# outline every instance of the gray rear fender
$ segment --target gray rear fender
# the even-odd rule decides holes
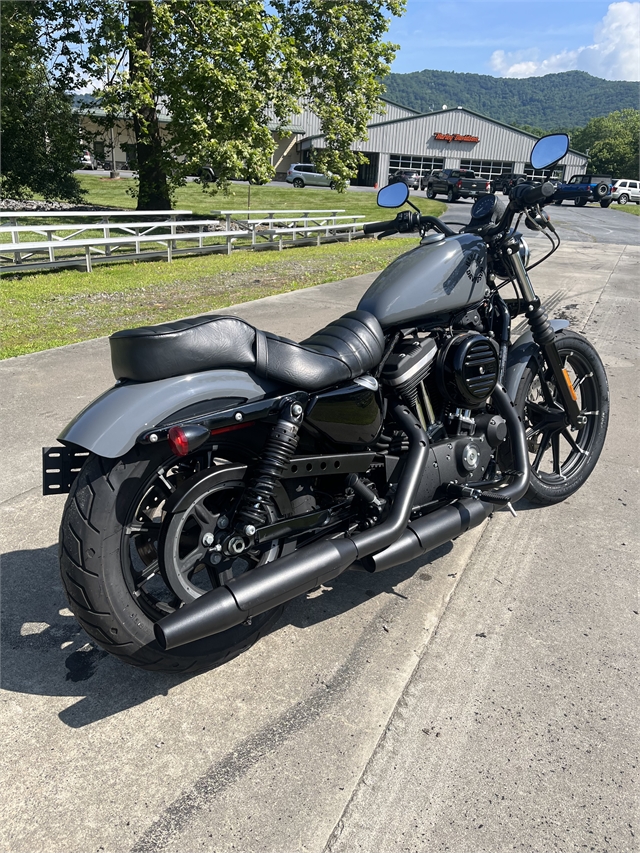
[[[512,400],[514,400],[523,375],[527,365],[532,357],[538,357],[540,353],[539,347],[534,343],[531,331],[529,329],[519,337],[510,348],[505,376],[504,385]],[[569,326],[569,321],[558,319],[548,321],[556,334],[563,329]]]
[[[75,445],[98,455],[109,458],[119,458],[130,450],[141,433],[167,421],[173,414],[190,407],[185,417],[216,410],[231,407],[263,398],[276,390],[277,386],[248,372],[236,370],[211,370],[149,382],[117,384],[93,401],[68,424],[58,437],[62,443]]]

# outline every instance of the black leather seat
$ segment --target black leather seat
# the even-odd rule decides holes
[[[110,337],[112,365],[115,378],[139,381],[152,381],[179,375],[218,368],[248,369],[262,377],[308,391],[319,390],[362,375],[380,363],[384,348],[384,334],[377,319],[366,311],[353,311],[336,320],[304,341],[298,343],[257,329],[241,319],[229,316],[213,317],[208,315],[175,322],[120,331]]]

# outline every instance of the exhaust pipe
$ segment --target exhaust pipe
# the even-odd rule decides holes
[[[353,564],[370,572],[377,572],[415,558],[482,523],[494,509],[494,503],[467,498],[460,499],[407,525],[428,455],[428,437],[410,410],[399,402],[393,406],[394,417],[408,436],[410,446],[405,467],[389,517],[378,527],[344,538],[323,540],[240,576],[209,592],[155,624],[154,629],[157,642],[164,649],[170,649],[208,637],[237,625],[338,576]],[[506,500],[515,501],[523,496],[528,486],[530,473],[526,440],[520,419],[508,394],[502,387],[495,387],[491,400],[507,422],[515,466],[519,473],[510,485],[496,492],[496,503],[503,505]]]
[[[515,468],[519,473],[509,485],[495,492],[496,499],[495,505],[489,500],[463,498],[411,522],[399,539],[385,549],[359,561],[353,568],[375,573],[409,561],[455,538],[468,530],[478,526],[494,511],[495,506],[517,501],[525,495],[529,484],[530,474],[529,460],[524,429],[511,399],[503,387],[497,385],[492,395],[492,402],[506,422],[511,443]]]
[[[408,437],[409,449],[403,475],[399,483],[392,510],[385,522],[377,527],[349,537],[323,540],[244,574],[211,591],[156,623],[154,629],[156,640],[163,649],[172,649],[226,630],[312,589],[342,573],[356,561],[393,544],[405,530],[428,456],[428,436],[411,411],[400,402],[391,407],[396,420]]]

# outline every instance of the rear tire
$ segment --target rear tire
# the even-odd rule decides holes
[[[583,198],[577,198],[575,199],[574,200],[574,205],[578,207],[582,207],[587,205],[587,199]]]
[[[74,482],[66,504],[60,530],[59,553],[62,580],[72,611],[83,628],[101,648],[128,664],[150,670],[169,672],[195,672],[224,663],[252,645],[272,627],[282,613],[282,606],[254,618],[251,625],[242,624],[224,632],[170,651],[163,650],[154,638],[154,624],[182,603],[168,585],[157,566],[158,542],[163,503],[168,495],[160,481],[160,471],[169,483],[178,460],[170,456],[167,445],[150,449],[136,446],[122,459],[90,457]],[[197,585],[206,585],[208,570],[197,575]],[[156,570],[137,587],[138,580],[156,566]],[[139,532],[140,526],[158,528],[153,532]]]
[[[450,187],[447,193],[447,202],[452,203],[456,201],[457,201],[457,197],[451,188]]]
[[[299,178],[295,178],[292,183],[294,188],[304,188],[305,185],[303,180]]]
[[[541,369],[536,359],[531,359],[523,375],[514,401],[517,411],[524,423],[531,462],[531,479],[526,497],[534,503],[545,505],[555,504],[571,496],[586,482],[597,462],[605,442],[609,412],[609,392],[606,374],[599,355],[588,340],[576,332],[563,330],[556,335],[556,343],[563,366],[567,369],[577,394],[579,407],[586,417],[586,424],[575,432],[557,417],[563,410],[553,377],[544,365]]]
[[[561,200],[556,200],[555,199],[554,204],[558,206],[562,205],[563,201]]]
[[[619,198],[617,203],[621,205],[623,205],[627,204],[629,200],[629,196],[626,194],[622,194]]]

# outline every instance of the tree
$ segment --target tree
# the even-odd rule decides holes
[[[202,0],[72,0],[64,4],[51,0],[59,17],[58,32],[75,26],[73,37],[67,43],[65,72],[81,70],[85,81],[100,80],[95,93],[111,124],[124,116],[135,133],[139,178],[138,209],[169,206],[172,189],[181,184],[194,165],[210,165],[218,177],[216,189],[237,176],[260,182],[272,177],[271,158],[274,148],[272,129],[282,128],[298,109],[301,98],[320,115],[327,146],[319,161],[336,174],[340,188],[356,170],[362,156],[350,150],[354,140],[365,137],[367,120],[376,107],[383,88],[379,79],[387,72],[395,47],[380,40],[388,25],[387,14],[402,14],[404,0],[274,0],[268,5],[260,0],[236,0],[232,3]],[[172,117],[168,126],[161,129],[158,117],[160,109]]]
[[[609,175],[615,178],[640,178],[640,164],[640,111],[633,109],[624,109],[610,113],[608,116],[593,119],[583,128],[576,132],[572,140],[572,147],[589,153],[589,171]]]
[[[1,168],[0,183],[3,197],[26,198],[36,193],[50,199],[81,200],[82,191],[73,171],[77,168],[80,151],[79,125],[69,97],[65,92],[63,75],[51,74],[46,62],[46,53],[40,41],[41,30],[37,20],[46,14],[45,4],[2,1],[0,5],[0,25],[2,56],[2,73],[0,85]]]

